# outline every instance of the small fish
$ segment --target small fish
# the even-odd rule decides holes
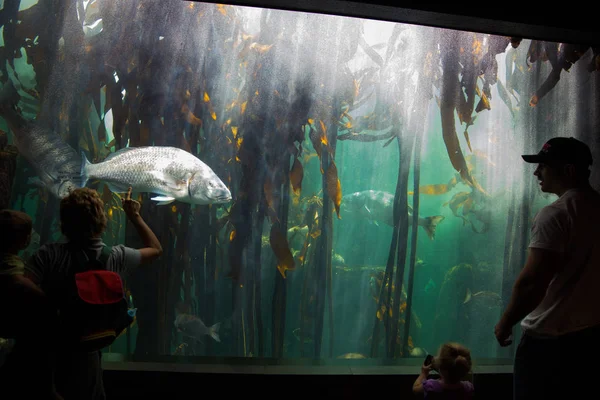
[[[288,242],[292,242],[297,236],[300,237],[305,238],[308,232],[308,226],[306,225],[300,226],[299,224],[288,229]]]
[[[130,185],[135,192],[147,192],[160,194],[150,199],[158,202],[158,205],[165,205],[177,200],[185,203],[202,205],[227,203],[232,199],[230,191],[210,167],[189,152],[178,148],[165,146],[126,147],[110,155],[102,162],[95,164],[90,163],[83,152],[81,168],[82,186],[86,184],[89,179],[97,179],[105,182],[111,191],[118,193],[125,193]]]
[[[303,338],[304,345],[305,344],[309,344],[313,342],[313,341],[309,334],[305,334]],[[295,328],[292,333],[297,340],[300,341],[300,328]]]
[[[453,176],[448,183],[444,184],[433,184],[421,186],[419,188],[419,195],[439,195],[447,193],[455,187],[457,183],[457,178]],[[410,195],[414,195],[414,191],[409,191],[408,194]]]
[[[185,349],[189,346],[188,345],[187,343],[182,343],[178,346],[177,346],[173,354],[174,355],[180,355],[184,354]]]
[[[369,357],[359,353],[347,353],[336,357],[339,359],[365,359]]]
[[[415,269],[423,267],[427,265],[423,260],[417,257],[415,261]]]
[[[425,287],[424,291],[427,293],[428,293],[435,289],[436,287],[436,285],[434,281],[430,278],[428,282]]]
[[[394,195],[388,192],[372,190],[367,190],[345,195],[342,200],[342,210],[355,216],[365,218],[372,222],[378,226],[380,222],[390,226],[394,226],[393,214]],[[426,233],[431,240],[435,239],[436,226],[446,218],[439,215],[437,216],[419,217],[418,221],[418,225],[423,227]],[[408,206],[409,224],[412,224],[412,207]]]
[[[501,297],[497,293],[489,291],[480,291],[473,294],[470,289],[467,289],[463,303],[464,304],[477,300],[482,299],[487,301],[493,305],[498,306],[502,306],[503,304]]]
[[[411,349],[409,353],[410,357],[418,357],[416,358],[426,357],[429,353],[424,348],[418,347],[413,347],[415,348]]]
[[[340,255],[336,253],[333,253],[332,258],[334,265],[345,266],[346,266],[346,264],[344,258]]]
[[[220,342],[219,334],[218,333],[221,323],[219,322],[208,328],[199,317],[189,314],[179,313],[175,320],[175,328],[184,335],[195,339],[201,342],[205,335],[212,337],[215,341]]]

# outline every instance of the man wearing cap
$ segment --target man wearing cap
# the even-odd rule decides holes
[[[587,390],[582,368],[596,366],[600,359],[600,194],[590,186],[589,179],[592,156],[587,145],[575,138],[556,137],[545,143],[538,154],[521,156],[526,162],[539,164],[533,174],[538,178],[541,191],[558,195],[557,200],[541,209],[534,218],[527,260],[514,284],[511,299],[494,330],[500,346],[508,346],[512,341],[512,327],[521,320],[522,335],[515,355],[513,381],[514,399],[537,398],[576,398]]]

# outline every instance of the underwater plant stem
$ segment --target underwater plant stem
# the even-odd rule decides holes
[[[414,151],[413,166],[413,197],[412,230],[410,256],[409,265],[408,282],[406,294],[407,298],[406,303],[405,320],[402,338],[402,346],[401,350],[403,355],[408,354],[409,346],[410,323],[411,321],[415,265],[417,248],[418,230],[418,223],[420,196],[419,188],[420,186],[420,171],[421,149],[423,137],[423,125],[416,127],[417,123],[411,124],[415,129],[408,130],[415,133],[416,137],[413,142]],[[419,95],[416,101],[416,105],[421,104]],[[417,89],[417,93],[421,93],[421,90]],[[412,122],[417,119],[411,119]]]
[[[508,206],[507,221],[505,235],[504,252],[501,289],[502,291],[502,303],[507,305],[511,295],[512,282],[514,281],[514,274],[511,268],[512,263],[513,245],[514,241],[512,239],[513,237],[516,201],[516,190],[511,190],[510,202]],[[498,357],[506,350],[498,345],[496,353]]]
[[[285,329],[287,291],[287,280],[278,272],[275,276],[275,286],[273,300],[273,349],[272,347],[273,357],[280,358],[283,356],[283,348]],[[278,215],[278,219],[281,225],[280,229],[283,233],[287,231],[287,224],[289,209],[289,198],[290,186],[289,175],[285,174],[284,182],[282,186],[281,193],[283,193],[283,200],[280,204]],[[287,154],[282,158],[286,160],[286,165],[289,165],[291,155]],[[283,170],[288,170],[284,168]]]
[[[332,280],[333,276],[332,271],[333,243],[333,224],[332,213],[330,212],[327,219],[324,221],[327,225],[326,235],[327,233],[327,255],[326,260],[328,312],[329,322],[329,358],[333,358],[334,344],[334,314],[333,299]],[[335,159],[337,143],[338,123],[339,117],[333,121],[330,127],[328,140],[331,151],[331,157]],[[340,111],[340,101],[338,96],[335,96],[333,103],[333,110]]]
[[[305,332],[309,331],[306,322],[309,294],[309,282],[311,282],[315,263],[315,252],[307,253],[306,257],[310,259],[310,262],[306,262],[302,265],[307,266],[302,269],[304,276],[302,289],[300,303],[300,324],[299,322],[300,329],[299,333],[300,347],[300,358],[305,356],[304,344]],[[315,286],[311,285],[311,294],[313,291]]]
[[[333,305],[332,282],[332,241],[330,238],[328,241],[329,245],[327,254],[329,254],[327,261],[327,292],[328,304],[329,338],[329,358],[333,358],[334,342],[334,310]],[[332,220],[330,217],[328,221],[329,227],[329,235],[332,236]]]
[[[329,249],[328,240],[330,236],[329,221],[332,215],[331,202],[327,192],[327,184],[326,175],[322,174],[323,196],[323,210],[321,220],[321,234],[317,240],[316,259],[315,267],[316,269],[314,285],[316,285],[316,294],[315,298],[316,316],[314,336],[314,357],[319,358],[321,353],[324,321],[325,299],[325,293],[327,286],[327,258],[331,259],[331,253],[327,254],[327,250]],[[328,169],[331,161],[328,152],[323,152],[322,159],[323,171]]]
[[[386,286],[391,280],[390,276],[393,271],[393,260],[395,253],[398,234],[398,230],[394,226],[386,268],[379,291],[376,311],[374,317],[374,326],[373,328],[370,357],[373,358],[377,357],[379,331],[380,323],[377,315],[380,310],[382,305],[386,306],[382,320],[386,321],[387,310],[389,306],[389,293],[385,297],[386,289],[385,291]],[[386,333],[387,331],[387,325],[386,327]],[[391,287],[391,282],[389,286]]]
[[[411,155],[413,147],[414,135],[408,135],[408,137],[398,138],[399,162],[399,168],[398,181],[395,195],[396,199],[395,204],[398,210],[394,223],[398,225],[398,239],[397,256],[395,278],[395,287],[393,303],[393,310],[391,320],[391,340],[389,344],[388,357],[392,358],[396,356],[397,339],[399,332],[400,312],[406,262],[408,231],[408,203],[407,194]],[[413,217],[418,214],[413,209]],[[417,229],[418,225],[413,225],[413,229]],[[398,126],[399,122],[394,125]]]
[[[243,354],[245,358],[247,355],[246,336],[246,332],[244,318],[244,311],[242,307],[241,312],[241,320],[242,340]]]
[[[255,241],[255,255],[254,284],[254,310],[256,321],[256,331],[258,351],[257,356],[261,358],[264,357],[264,335],[262,313],[261,288],[261,278],[262,274],[261,272],[262,238],[262,224],[264,220],[265,212],[265,205],[264,201],[260,201],[257,219],[257,232],[254,239]]]

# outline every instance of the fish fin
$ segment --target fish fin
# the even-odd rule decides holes
[[[465,299],[464,298],[463,304],[465,304],[469,302],[471,300],[472,296],[471,290],[468,287],[467,289]]]
[[[81,154],[81,161],[82,159],[80,175],[81,179],[80,187],[85,187],[88,181],[89,177],[87,169],[90,164],[91,164],[87,158],[84,151],[82,149]]]
[[[129,151],[136,149],[136,147],[126,147],[119,149],[119,150],[109,154],[102,162],[107,161],[117,156]]]
[[[215,341],[220,342],[220,338],[218,333],[221,323],[222,322],[219,322],[213,325],[214,326],[209,327],[209,334]]]
[[[175,198],[166,196],[157,196],[150,199],[158,202],[157,205],[164,205],[172,203],[174,200],[175,202]]]
[[[36,177],[29,177],[27,183],[28,185],[37,187],[44,188],[46,187],[44,183],[39,177],[35,176]]]
[[[8,79],[0,91],[0,104],[5,105],[14,105],[18,103],[20,96],[18,92],[11,79]]]
[[[423,226],[430,240],[434,240],[435,236],[435,233],[437,225],[446,217],[443,216],[430,216],[432,217],[427,217],[425,218],[426,222]]]
[[[163,182],[170,189],[176,191],[180,190],[183,188],[187,188],[187,180],[183,179],[177,179],[162,172],[155,171],[151,172],[151,173],[157,181]]]
[[[371,211],[366,204],[364,205],[363,206],[365,210],[366,210],[369,217],[368,218],[369,223],[374,224],[377,226],[379,226],[378,222],[372,219],[372,215]]]
[[[120,185],[116,183],[110,182],[106,182],[106,184],[111,192],[116,193],[124,193],[128,192],[128,190],[129,186],[125,185]]]

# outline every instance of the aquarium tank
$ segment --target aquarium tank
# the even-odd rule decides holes
[[[79,184],[100,192],[109,223],[101,239],[108,245],[142,246],[139,237],[124,215],[121,199],[131,184],[143,217],[159,239],[164,251],[158,260],[123,277],[128,299],[137,310],[133,324],[103,352],[108,360],[190,363],[276,360],[280,362],[310,360],[418,365],[445,341],[459,341],[470,348],[476,362],[511,364],[516,345],[500,348],[493,330],[510,296],[514,281],[524,263],[532,218],[539,209],[555,199],[541,192],[533,175],[535,165],[523,163],[520,154],[535,153],[553,136],[574,136],[586,142],[597,155],[599,111],[598,47],[321,13],[177,0],[4,0],[1,12],[0,63],[0,207],[24,211],[34,218],[34,240],[20,255],[28,259],[44,243],[62,241],[58,208],[60,199]],[[148,147],[160,154],[153,173],[168,180],[161,169],[174,160],[196,160],[215,174],[206,179],[224,185],[231,196],[201,203],[125,181],[117,186],[109,175],[120,172],[111,155]],[[194,169],[183,182],[186,193],[192,193]],[[106,173],[92,173],[101,162]],[[182,320],[193,326],[183,330]]]

